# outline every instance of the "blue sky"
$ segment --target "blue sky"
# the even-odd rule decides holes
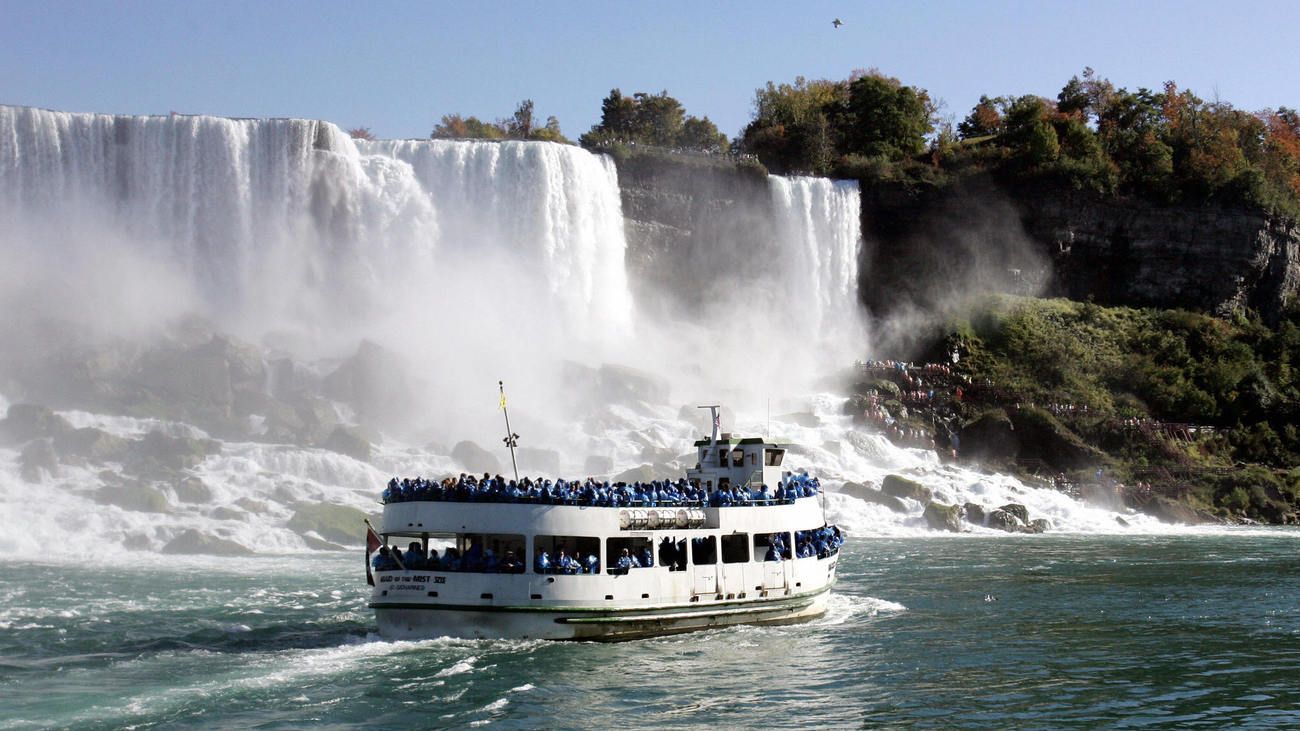
[[[365,125],[382,137],[424,137],[444,113],[459,113],[493,119],[508,116],[519,100],[532,97],[541,116],[555,115],[573,139],[598,121],[600,101],[615,86],[626,92],[667,90],[697,116],[710,116],[727,135],[735,135],[750,118],[754,91],[769,81],[786,82],[798,77],[844,79],[856,68],[878,68],[945,101],[945,113],[962,118],[982,93],[1055,95],[1069,77],[1089,65],[1119,86],[1158,88],[1166,79],[1247,110],[1300,105],[1300,2],[1149,1],[1105,2],[847,2],[546,2],[431,3],[298,1],[224,2],[126,2],[0,0],[0,102],[65,110],[141,114],[174,111],[232,116],[289,116],[327,119],[346,127]]]

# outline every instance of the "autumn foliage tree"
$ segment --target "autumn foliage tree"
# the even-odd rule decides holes
[[[711,152],[725,152],[730,148],[727,139],[707,117],[699,118],[686,114],[683,105],[664,90],[655,95],[639,91],[629,96],[614,88],[602,102],[601,120],[579,139],[583,146],[596,148],[616,144],[638,144],[669,148],[683,148]]]

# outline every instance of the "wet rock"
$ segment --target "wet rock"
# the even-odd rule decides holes
[[[239,556],[252,555],[252,551],[243,545],[233,541],[208,535],[194,529],[186,529],[166,544],[162,549],[162,553],[176,555],[200,555]]]
[[[372,447],[370,441],[363,436],[357,428],[341,426],[335,428],[330,435],[321,445],[325,449],[349,456],[360,461],[369,461],[372,455]]]
[[[1019,442],[1011,420],[1003,410],[995,410],[984,413],[961,427],[960,434],[960,450],[963,458],[1000,461],[1016,457],[1020,450]]]
[[[970,502],[968,502],[963,505],[965,518],[968,522],[979,525],[984,525],[987,517],[986,512],[983,506]]]
[[[931,501],[927,503],[923,515],[929,528],[933,530],[939,530],[953,532],[960,532],[962,528],[960,514],[960,508],[956,505],[946,505]]]
[[[25,481],[33,483],[39,482],[47,476],[53,477],[58,476],[58,466],[59,460],[51,439],[43,438],[30,442],[23,450],[19,459],[21,475]]]
[[[848,482],[840,489],[841,493],[863,500],[870,503],[884,506],[895,512],[902,513],[907,512],[907,505],[899,498],[859,483]]]
[[[1124,527],[1128,527],[1130,526],[1129,522],[1125,520],[1122,516],[1115,516],[1116,521],[1120,526]]]
[[[129,472],[144,476],[162,478],[170,477],[174,472],[191,469],[204,461],[206,457],[221,454],[221,444],[215,440],[168,436],[159,431],[151,431],[142,439],[131,442],[124,457],[124,468]]]
[[[501,472],[501,463],[497,456],[471,441],[461,441],[454,446],[450,456],[467,471],[473,473],[482,473],[487,472],[495,475]]]
[[[928,502],[932,496],[932,492],[918,482],[896,475],[887,475],[882,482],[881,490],[886,494],[899,498],[913,499],[922,502]]]
[[[187,476],[172,485],[179,501],[184,503],[207,504],[213,500],[213,494],[211,488],[198,477]]]
[[[403,419],[411,414],[413,403],[410,397],[413,387],[404,361],[400,355],[368,340],[360,342],[357,351],[324,379],[322,385],[325,394],[334,399],[351,405],[365,425],[379,425]]]
[[[97,464],[122,460],[130,445],[128,440],[91,427],[60,433],[55,439],[55,448],[65,461],[83,461]]]
[[[349,506],[335,505],[323,503],[299,503],[288,523],[289,528],[300,535],[314,533],[326,540],[347,545],[355,545],[364,541],[365,533],[364,519],[368,516],[362,511]]]
[[[1016,515],[1001,509],[997,509],[988,514],[986,523],[987,527],[1003,530],[1007,532],[1019,532],[1025,527],[1024,524]]]
[[[652,404],[665,404],[669,401],[670,388],[667,381],[648,372],[625,366],[613,364],[603,364],[596,372],[596,385],[598,397],[605,403],[624,404],[633,404],[637,402]]]
[[[1031,533],[1038,534],[1044,533],[1051,528],[1051,524],[1049,520],[1041,518],[1027,522],[1027,531]]]
[[[94,501],[100,504],[116,506],[129,511],[153,513],[167,513],[170,509],[170,505],[165,494],[147,483],[131,481],[120,485],[102,485],[94,496]]]
[[[606,475],[612,472],[614,467],[614,463],[612,458],[605,456],[593,455],[587,457],[584,462],[584,474],[588,476]]]
[[[1206,520],[1197,510],[1188,505],[1157,494],[1142,508],[1145,512],[1166,523],[1177,523],[1195,525],[1213,521]]]
[[[1027,508],[1020,504],[1011,503],[1001,506],[999,509],[1015,516],[1023,523],[1027,524],[1029,520]]]
[[[47,407],[35,404],[12,404],[8,409],[6,418],[0,421],[0,443],[16,444],[39,438],[53,437],[72,431],[73,427],[62,417],[56,414]]]
[[[242,497],[235,500],[234,504],[250,513],[257,514],[265,514],[269,509],[269,505],[265,502],[246,497]]]
[[[133,551],[140,551],[147,550],[151,547],[152,543],[150,539],[147,535],[139,533],[130,533],[124,537],[122,543],[124,548]]]
[[[322,398],[303,393],[295,395],[292,402],[296,419],[282,422],[268,420],[268,429],[274,428],[278,431],[287,431],[293,429],[293,423],[298,424],[288,441],[299,445],[318,444],[324,441],[340,424],[338,412],[333,404]]]
[[[248,514],[242,511],[223,506],[212,509],[211,517],[217,520],[229,520],[248,521]]]
[[[656,479],[656,473],[654,467],[650,464],[643,464],[641,465],[624,471],[616,475],[612,478],[612,482],[623,482],[628,483],[639,482],[648,482]]]

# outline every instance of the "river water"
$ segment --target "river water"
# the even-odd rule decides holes
[[[1300,551],[1300,533],[1290,529],[1132,536],[1073,535],[855,538],[847,545],[831,609],[822,620],[795,627],[729,629],[618,644],[440,640],[392,643],[379,640],[368,609],[360,555],[298,555],[285,558],[179,559],[142,553],[138,564],[4,562],[0,574],[0,728],[294,728],[315,723],[334,728],[455,727],[553,728],[806,727],[1293,727],[1300,722]]]

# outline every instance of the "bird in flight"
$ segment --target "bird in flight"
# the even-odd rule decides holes
[[[835,18],[832,23],[835,28],[836,28],[840,27],[843,23],[842,22],[839,18]]]

